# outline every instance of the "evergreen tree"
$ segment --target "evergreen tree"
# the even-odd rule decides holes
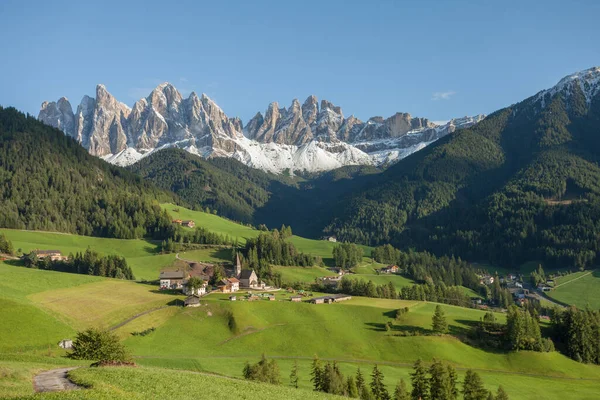
[[[384,378],[382,372],[379,370],[377,365],[375,365],[371,376],[372,378],[371,385],[371,392],[375,400],[389,400],[389,395],[383,381]]]
[[[359,392],[357,387],[356,382],[353,376],[349,376],[346,381],[346,393],[348,397],[353,398],[358,398],[359,396]]]
[[[479,375],[475,372],[471,370],[467,370],[465,376],[463,384],[463,392],[464,400],[486,400],[488,395],[488,391],[484,388],[483,383]]]
[[[412,390],[411,395],[413,400],[429,400],[429,380],[427,376],[427,371],[425,367],[419,358],[414,365],[414,370],[411,374]]]
[[[296,359],[293,366],[290,375],[290,384],[297,389],[298,387],[298,383],[299,379],[298,374],[298,363]]]
[[[406,386],[405,380],[401,379],[398,383],[395,389],[393,399],[396,400],[410,400],[410,395]]]
[[[429,378],[430,397],[431,399],[442,400],[450,400],[452,397],[452,389],[447,367],[439,360],[435,360],[429,369],[430,379]]]
[[[323,385],[323,370],[320,361],[316,355],[315,356],[312,363],[311,374],[311,382],[313,383],[313,387],[315,391],[322,391]]]
[[[448,333],[448,325],[446,320],[444,311],[440,305],[437,305],[434,314],[432,318],[432,326],[434,331],[438,333]]]
[[[496,395],[495,400],[509,400],[508,394],[505,392],[504,388],[500,385],[498,388]]]
[[[458,376],[455,369],[450,365],[448,365],[447,368],[448,374],[449,396],[450,399],[454,400],[458,399],[459,392],[458,387]]]

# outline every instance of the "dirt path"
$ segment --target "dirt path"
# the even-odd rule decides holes
[[[556,289],[557,288],[573,282],[584,277],[589,275],[593,273],[595,271],[591,271],[578,277],[563,283],[555,286],[554,289]]]
[[[170,306],[167,305],[163,306],[148,310],[141,313],[137,314],[118,324],[114,326],[108,330],[113,331],[125,325],[138,318],[153,312],[156,311],[169,307]]]
[[[70,390],[78,390],[83,388],[77,385],[68,379],[67,374],[68,372],[79,367],[71,367],[69,368],[63,368],[45,371],[35,376],[33,380],[33,384],[35,392],[52,392]]]

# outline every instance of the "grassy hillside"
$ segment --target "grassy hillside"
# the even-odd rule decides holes
[[[157,292],[155,287],[143,284],[96,277],[35,270],[0,264],[0,296],[4,319],[12,322],[0,328],[0,337],[10,339],[2,341],[0,365],[0,396],[32,393],[25,392],[35,371],[53,365],[72,365],[71,361],[59,357],[64,352],[55,345],[58,341],[87,326],[113,326],[119,322],[129,321],[116,330],[139,364],[153,368],[81,370],[74,373],[75,379],[84,379],[95,387],[84,395],[90,398],[109,398],[125,393],[128,397],[144,396],[148,380],[169,388],[172,375],[207,384],[199,375],[166,371],[161,368],[211,372],[240,378],[245,361],[255,362],[263,352],[278,359],[284,383],[294,360],[299,360],[302,388],[310,388],[309,365],[314,353],[322,358],[339,360],[342,371],[347,374],[354,372],[359,365],[367,374],[375,362],[381,365],[390,390],[401,377],[407,379],[416,357],[429,361],[437,357],[452,363],[462,376],[466,367],[479,370],[489,390],[502,383],[512,399],[562,399],[575,389],[584,398],[591,398],[600,388],[600,367],[577,363],[557,353],[514,353],[490,352],[470,346],[457,338],[484,314],[480,311],[444,305],[452,336],[428,336],[435,304],[412,301],[360,298],[334,305],[315,305],[289,302],[289,293],[281,292],[276,295],[277,301],[227,302],[227,295],[210,295],[202,300],[203,305],[195,310],[176,307],[158,308],[182,297]],[[394,330],[386,332],[384,323],[393,319],[395,309],[406,306],[411,309],[401,321],[394,321]],[[150,335],[139,337],[130,333],[156,327]],[[413,331],[419,336],[395,336],[402,331]],[[285,388],[273,387],[277,391],[285,392]],[[505,316],[498,313],[497,317],[501,322]],[[262,388],[261,394],[270,389]]]
[[[240,244],[245,243],[246,239],[257,237],[261,232],[248,226],[242,225],[216,215],[200,211],[194,211],[183,207],[167,203],[161,205],[173,218],[194,220],[197,226],[202,226],[213,232],[228,235],[233,239],[237,238]],[[299,251],[313,255],[322,257],[327,264],[332,264],[332,251],[336,244],[325,240],[317,240],[309,239],[297,236],[292,236],[289,240],[294,244]],[[367,246],[362,246],[364,256],[370,256],[371,248]]]
[[[547,293],[548,296],[566,304],[574,305],[580,308],[584,308],[588,306],[593,309],[600,309],[600,272],[599,270],[574,273],[557,279],[555,289]]]
[[[69,253],[84,252],[88,247],[104,255],[113,254],[125,257],[137,280],[143,279],[150,280],[156,279],[160,270],[175,261],[175,254],[162,255],[157,253],[157,244],[150,241],[139,239],[124,240],[84,236],[38,231],[27,231],[0,229],[12,242],[15,249],[26,253],[36,249],[57,249],[67,256]]]

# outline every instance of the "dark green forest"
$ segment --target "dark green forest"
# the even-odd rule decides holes
[[[415,248],[475,260],[483,260],[512,268],[530,260],[540,260],[550,268],[567,267],[587,268],[597,262],[600,234],[600,170],[598,163],[600,152],[600,96],[596,96],[589,105],[577,86],[568,98],[562,91],[552,97],[547,93],[543,109],[535,97],[494,113],[472,128],[458,131],[401,161],[339,201],[331,208],[333,217],[326,230],[342,240],[375,245],[390,243],[401,249]]]
[[[236,221],[247,223],[255,222],[253,217],[255,210],[264,206],[270,197],[270,190],[273,185],[293,184],[292,180],[286,181],[285,177],[279,177],[246,166],[236,160],[227,158],[220,158],[205,160],[180,149],[171,148],[162,150],[143,159],[133,165],[129,169],[162,189],[174,192],[182,199],[194,208],[216,210],[218,214]]]
[[[175,196],[158,189],[152,184],[121,168],[115,167],[89,154],[75,140],[66,136],[59,130],[43,124],[36,119],[11,108],[0,108],[0,226],[7,228],[66,232],[86,235],[121,238],[164,237],[171,228],[170,217],[158,207],[159,201],[176,201]]]

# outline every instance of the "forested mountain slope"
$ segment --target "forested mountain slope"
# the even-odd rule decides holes
[[[268,173],[248,167],[236,160],[225,158],[218,158],[206,160],[181,149],[169,148],[154,153],[129,167],[131,171],[150,181],[159,187],[174,192],[193,207],[217,210],[218,214],[234,220],[247,223],[254,222],[253,217],[255,210],[265,205],[269,198],[271,187],[282,185],[296,186],[295,180]]]
[[[126,238],[136,238],[146,236],[162,236],[171,224],[167,215],[160,210],[157,200],[174,201],[174,195],[162,191],[122,168],[115,167],[91,155],[73,139],[66,136],[59,130],[43,124],[33,117],[24,115],[13,108],[0,108],[0,227],[22,229],[56,231],[87,235]]]
[[[334,209],[337,214],[327,229],[342,239],[374,245],[389,242],[401,247],[418,247],[441,253],[451,253],[472,259],[482,259],[509,266],[531,260],[542,260],[555,267],[588,266],[597,260],[600,234],[600,170],[598,163],[600,156],[600,68],[593,68],[565,78],[556,86],[514,105],[498,111],[473,127],[458,131],[400,162],[377,177],[359,191],[339,201]]]

